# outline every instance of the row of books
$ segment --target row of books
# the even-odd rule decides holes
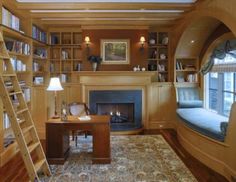
[[[40,76],[36,76],[33,78],[34,84],[39,85],[45,84],[44,83],[44,77]]]
[[[3,115],[3,128],[5,129],[10,128],[11,124],[8,116],[7,113],[4,112]]]
[[[45,43],[47,42],[47,36],[46,32],[42,31],[41,29],[34,25],[32,27],[32,37],[35,39]]]
[[[182,62],[178,61],[176,63],[176,70],[182,70],[195,71],[196,69],[196,67],[194,65],[190,64],[184,64],[183,66]]]
[[[196,74],[188,74],[185,79],[183,75],[179,75],[176,77],[176,81],[179,82],[195,82],[193,83],[198,82],[198,75]]]
[[[62,83],[66,83],[67,81],[67,75],[65,74],[61,74],[61,81]]]
[[[187,77],[187,82],[198,82],[198,75],[196,74],[188,74]]]
[[[30,55],[30,45],[27,43],[23,42],[8,38],[6,38],[5,41],[6,47],[8,51],[17,53],[19,54]]]
[[[166,65],[161,64],[157,64],[157,71],[166,71],[165,66]]]
[[[18,17],[14,15],[4,7],[2,7],[2,24],[6,26],[16,30],[19,31],[20,31],[20,21]]]
[[[62,59],[69,59],[69,55],[68,51],[62,50],[61,55],[62,55]]]
[[[47,57],[47,50],[44,48],[36,48],[34,51],[34,56],[35,58],[39,58],[46,59]]]
[[[35,72],[42,71],[42,67],[41,64],[40,64],[37,62],[33,62],[33,71]]]
[[[13,87],[12,82],[10,81],[5,81],[4,83],[6,88],[8,89],[12,89]],[[26,81],[24,80],[19,80],[19,84],[22,89],[27,88],[28,88],[26,84]]]
[[[26,64],[25,64],[20,60],[16,58],[10,58],[12,66],[13,66],[13,70],[16,71],[26,71],[27,69]]]

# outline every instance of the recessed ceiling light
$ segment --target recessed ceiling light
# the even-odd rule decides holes
[[[146,9],[140,10],[98,10],[86,9],[84,10],[32,10],[29,12],[36,13],[182,13],[185,11],[181,10],[144,10]]]
[[[192,45],[194,42],[195,44],[195,40],[191,40]]]

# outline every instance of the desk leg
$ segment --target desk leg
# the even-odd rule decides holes
[[[97,124],[93,126],[92,136],[93,134],[93,156],[92,160],[93,164],[107,164],[111,162],[111,158],[110,139],[110,125],[108,124]]]

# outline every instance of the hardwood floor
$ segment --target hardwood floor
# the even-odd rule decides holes
[[[173,149],[191,171],[195,177],[196,177],[199,182],[227,182],[227,180],[223,177],[217,173],[210,169],[200,162],[194,158],[182,147],[178,141],[177,136],[175,131],[170,129],[166,129],[164,130],[159,130],[145,131],[144,134],[161,134],[166,140]],[[28,176],[21,157],[19,153],[15,157],[4,166],[0,169],[0,182],[11,182],[9,181],[17,182],[21,182],[28,181]],[[45,141],[42,141],[43,146],[45,149]]]
[[[161,134],[169,144],[176,153],[182,160],[188,168],[196,178],[199,182],[226,182],[228,181],[226,178],[212,170],[199,161],[193,157],[182,147],[177,138],[177,134],[175,130],[171,129],[165,129],[163,130],[159,130],[145,131],[144,135],[145,134]]]

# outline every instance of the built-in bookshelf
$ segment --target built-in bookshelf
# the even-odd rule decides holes
[[[32,39],[23,33],[13,27],[5,25],[6,26],[1,26],[1,29],[6,47],[8,53],[11,58],[10,60],[14,70],[15,70],[21,87],[23,92],[23,94],[29,108],[31,108],[31,96],[32,74]],[[11,126],[3,105],[1,105],[1,120],[2,124],[0,129],[4,132],[0,140],[1,144],[0,149],[1,155],[0,157],[2,161],[1,157],[5,158],[4,161],[7,161],[5,154],[7,155],[7,151],[11,151],[13,153],[17,152],[16,147],[15,138],[13,133],[11,129]],[[7,88],[9,92],[13,92],[13,88],[11,80],[4,80]],[[13,98],[12,102],[14,107],[19,107],[19,103],[17,99]],[[6,67],[2,63],[0,72],[6,71]],[[0,165],[4,164],[3,163],[1,161]]]
[[[44,85],[48,83],[50,75],[49,68],[49,58],[48,60],[49,54],[48,56],[49,52],[48,49],[49,49],[47,45],[39,42],[37,41],[33,41],[33,61],[32,65],[33,79],[33,84],[36,85]]]
[[[47,43],[47,33],[37,26],[35,25],[33,25],[32,28],[32,38],[34,38],[36,40],[40,41],[44,43]]]
[[[169,81],[168,80],[168,68],[169,62],[168,64],[169,52],[168,50],[169,46],[169,39],[168,32],[149,32],[148,41],[148,70],[151,71],[157,71],[158,73],[158,81],[163,82]]]
[[[199,72],[198,63],[198,58],[178,58],[176,59],[175,72],[175,78],[176,82],[186,82],[197,83],[198,81],[198,70]]]
[[[50,70],[51,76],[58,76],[61,78],[61,82],[64,83],[68,83],[72,81],[71,78],[73,73],[79,71],[81,71],[82,63],[82,36],[81,32],[51,32],[50,35],[50,41],[51,45],[50,54]]]

